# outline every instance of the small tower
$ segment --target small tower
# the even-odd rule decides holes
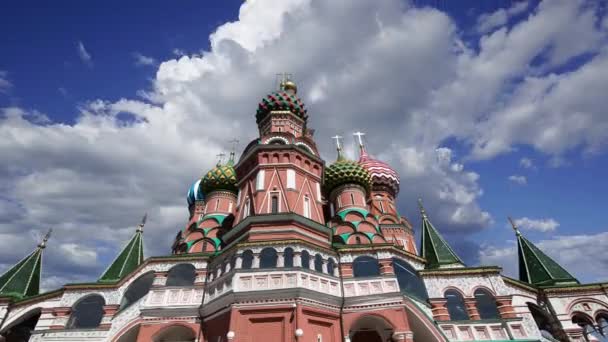
[[[17,300],[33,296],[39,293],[41,274],[42,254],[47,242],[51,235],[52,229],[50,229],[34,251],[0,276],[0,297],[9,297]]]
[[[570,285],[579,284],[579,281],[555,261],[548,256],[532,243],[523,236],[519,230],[514,220],[509,217],[508,219],[516,235],[518,244],[519,276],[520,280],[541,287],[545,286],[564,285]]]
[[[142,219],[139,225],[137,226],[135,234],[110,265],[104,272],[99,279],[99,282],[107,282],[112,283],[118,281],[136,269],[144,260],[143,247],[143,229],[147,219],[147,214],[145,214]]]
[[[430,269],[437,268],[445,268],[466,267],[462,261],[456,254],[430,221],[430,220],[422,204],[422,200],[420,198],[418,201],[422,219],[422,229],[421,256],[427,260],[426,268]]]

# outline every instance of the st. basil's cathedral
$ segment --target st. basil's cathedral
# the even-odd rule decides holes
[[[328,164],[320,157],[311,128],[307,126],[308,114],[293,81],[284,77],[278,90],[268,95],[259,103],[255,117],[260,136],[248,144],[237,160],[234,150],[226,162],[221,162],[193,184],[187,193],[188,221],[175,238],[170,255],[143,258],[144,219],[134,234],[96,282],[69,284],[49,292],[39,293],[43,250],[53,247],[47,236],[32,252],[0,276],[0,341],[105,341],[120,342],[151,341],[250,342],[265,341],[323,342],[544,341],[604,341],[608,335],[608,283],[583,284],[519,232],[513,223],[518,247],[519,280],[504,276],[498,266],[466,266],[432,223],[433,212],[426,212],[420,201],[420,249],[414,239],[414,227],[397,210],[396,201],[400,188],[400,177],[391,166],[369,155],[359,134],[359,160],[348,160],[337,137],[337,160]]]

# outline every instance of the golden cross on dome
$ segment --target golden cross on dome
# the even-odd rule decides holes
[[[284,72],[282,73],[280,73],[276,74],[278,86],[278,90],[285,90],[284,87],[286,82],[291,80],[292,76],[292,74]]]
[[[218,165],[219,165],[223,162],[223,158],[224,158],[226,154],[222,152],[216,155],[217,158],[218,156]]]

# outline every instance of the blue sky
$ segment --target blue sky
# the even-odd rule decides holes
[[[608,85],[605,67],[608,62],[606,3],[598,1],[445,1],[441,0],[323,3],[318,1],[296,0],[277,3],[260,1],[182,2],[177,5],[159,1],[86,3],[75,1],[4,6],[0,12],[0,47],[0,155],[6,164],[0,168],[0,260],[0,269],[22,257],[49,225],[55,226],[54,247],[48,249],[46,286],[95,278],[131,234],[143,211],[151,213],[146,235],[146,255],[167,253],[173,236],[187,221],[184,195],[190,183],[215,163],[215,155],[229,147],[227,135],[240,137],[242,149],[255,135],[254,110],[258,100],[272,89],[276,72],[290,71],[300,86],[300,95],[308,107],[319,147],[328,162],[334,158],[330,135],[365,131],[369,151],[392,164],[402,175],[399,209],[419,228],[416,198],[422,196],[433,222],[442,230],[469,264],[498,263],[512,276],[516,270],[514,236],[505,217],[517,218],[524,234],[586,282],[607,279],[608,259],[601,256],[608,244],[604,207],[608,200],[608,184],[603,178],[608,161],[605,153],[608,129],[603,91]]]

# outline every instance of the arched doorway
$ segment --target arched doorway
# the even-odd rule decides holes
[[[390,341],[394,331],[390,323],[381,317],[373,315],[365,315],[356,320],[349,331],[349,335],[351,342],[383,342]]]
[[[29,341],[32,332],[35,328],[38,321],[41,315],[41,309],[35,309],[25,314],[20,318],[3,331],[1,335],[5,338],[6,342],[24,342]]]
[[[153,339],[154,342],[194,342],[196,339],[196,335],[194,331],[190,328],[185,326],[179,325],[174,325],[164,329],[157,334]]]

